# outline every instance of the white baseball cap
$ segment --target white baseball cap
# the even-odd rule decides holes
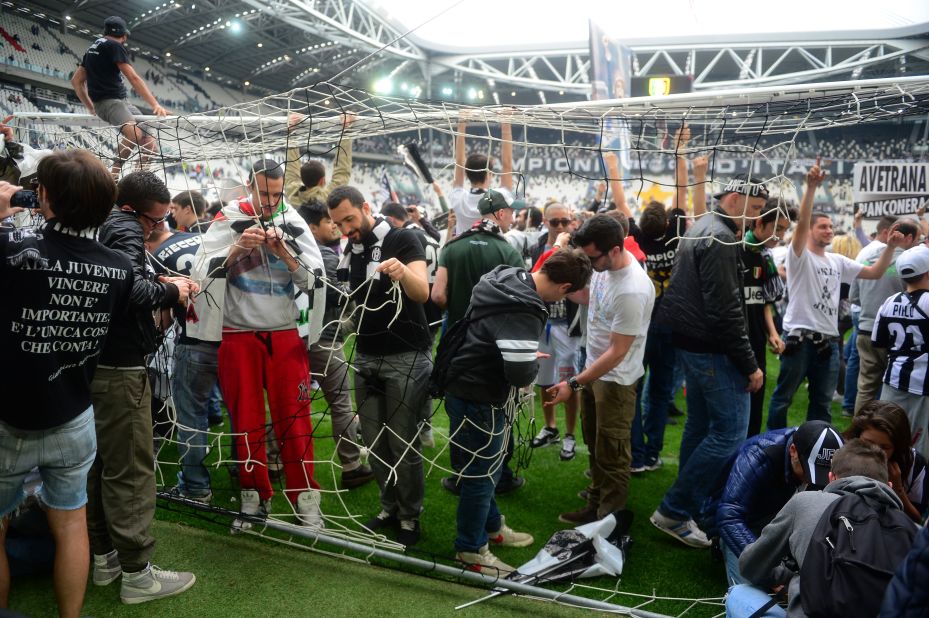
[[[900,277],[905,278],[909,278],[919,276],[929,272],[929,248],[924,245],[918,245],[903,252],[896,260],[896,269]]]

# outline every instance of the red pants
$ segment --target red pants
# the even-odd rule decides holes
[[[306,347],[295,329],[285,331],[224,333],[219,352],[218,376],[222,394],[231,416],[235,437],[236,457],[241,460],[239,480],[242,489],[257,489],[262,500],[270,499],[274,492],[268,474],[266,444],[267,432],[265,398],[266,391],[274,432],[279,443],[286,481],[285,493],[294,504],[300,492],[320,486],[314,481],[310,376]]]

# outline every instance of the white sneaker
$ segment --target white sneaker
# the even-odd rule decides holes
[[[99,586],[105,586],[111,583],[117,579],[122,575],[122,571],[120,563],[118,559],[118,553],[115,549],[107,554],[101,555],[93,554],[93,571],[92,580],[94,585]]]
[[[435,441],[432,428],[430,427],[424,427],[420,432],[419,436],[421,447],[428,448],[435,448]]]
[[[468,570],[482,573],[486,575],[504,577],[515,571],[515,569],[498,559],[494,554],[490,552],[488,545],[485,545],[476,552],[458,552],[455,557],[460,561],[465,563]]]
[[[684,520],[679,520],[668,517],[656,510],[650,518],[651,523],[657,528],[675,538],[688,546],[700,548],[708,548],[712,544],[705,534],[692,519]]]
[[[262,501],[257,490],[241,490],[240,495],[240,506],[239,510],[242,514],[252,516],[248,519],[244,518],[237,518],[233,520],[230,529],[230,533],[235,534],[251,529],[253,523],[249,519],[257,518],[266,519],[269,511],[270,501]]]
[[[177,595],[187,590],[195,584],[196,578],[194,574],[187,572],[179,572],[163,570],[153,565],[149,564],[144,570],[134,573],[123,573],[120,596],[121,601],[126,604],[137,604]]]
[[[488,533],[488,539],[490,544],[512,547],[525,547],[531,545],[534,540],[533,536],[527,533],[515,531],[506,525],[505,518],[501,514],[501,525],[498,531]]]
[[[312,529],[321,529],[325,528],[325,523],[321,515],[320,506],[321,494],[319,490],[314,489],[310,489],[299,494],[297,500],[297,520],[303,525]]]

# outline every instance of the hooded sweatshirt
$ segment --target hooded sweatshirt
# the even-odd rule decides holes
[[[323,261],[316,243],[305,221],[289,205],[281,204],[270,220],[263,224],[281,231],[285,245],[302,267],[290,274],[285,264],[264,247],[257,248],[233,264],[227,264],[228,251],[239,239],[244,230],[257,224],[253,209],[246,199],[225,207],[204,235],[191,270],[192,279],[200,283],[201,291],[192,298],[187,311],[187,336],[203,341],[220,341],[223,329],[272,331],[296,328],[299,311],[294,299],[296,287],[314,297],[309,312],[310,324],[308,345],[318,339],[325,307],[325,288],[316,281],[325,275]]]
[[[889,485],[863,476],[850,476],[830,482],[822,492],[802,492],[793,496],[770,524],[765,527],[757,541],[746,547],[739,559],[739,565],[742,576],[757,586],[765,587],[784,582],[774,574],[780,570],[783,557],[788,555],[794,558],[801,569],[814,531],[821,517],[829,505],[843,495],[854,493],[864,498],[869,505],[875,508],[893,508],[902,509],[902,504]],[[788,617],[793,618],[802,618],[806,616],[802,608],[799,574],[790,579],[788,590]]]
[[[512,387],[523,387],[532,383],[538,371],[537,349],[539,339],[548,317],[544,303],[537,293],[533,278],[524,268],[502,265],[482,277],[474,287],[469,307],[471,322],[462,345],[449,368],[450,382],[445,392],[456,397],[480,403],[501,404],[505,402]]]

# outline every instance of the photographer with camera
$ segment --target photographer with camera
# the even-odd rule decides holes
[[[838,315],[841,285],[859,279],[879,279],[890,265],[896,248],[904,242],[904,235],[894,228],[888,236],[887,245],[877,261],[867,266],[838,254],[825,251],[833,239],[833,222],[829,216],[813,210],[814,195],[827,173],[821,169],[818,157],[817,162],[808,172],[796,227],[786,259],[788,296],[790,300],[783,322],[785,348],[781,355],[781,366],[777,384],[769,407],[768,430],[785,428],[787,420],[787,410],[804,379],[809,379],[809,402],[806,420],[820,420],[831,422],[830,404],[837,384],[839,369],[839,346]]]
[[[0,608],[7,607],[10,571],[3,545],[8,528],[6,519],[24,499],[23,480],[36,466],[43,481],[37,495],[44,507],[55,543],[54,587],[60,616],[80,617],[87,578],[90,552],[85,507],[88,500],[87,475],[96,454],[95,418],[90,387],[113,316],[126,312],[134,279],[131,264],[122,254],[97,242],[97,229],[106,219],[116,196],[116,185],[105,166],[88,150],[72,149],[53,152],[38,164],[37,205],[46,222],[40,228],[0,234],[0,352],[5,360],[0,380],[5,405],[0,406],[0,452],[4,453],[4,464],[0,470]],[[21,187],[0,181],[0,220],[12,216],[23,207],[11,203]]]

